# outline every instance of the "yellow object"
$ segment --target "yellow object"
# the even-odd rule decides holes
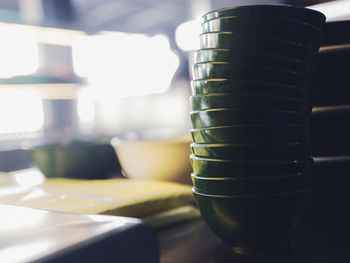
[[[153,227],[158,227],[177,222],[194,218],[199,217],[198,211],[193,207],[194,201],[190,186],[171,182],[147,180],[137,180],[120,178],[105,180],[86,180],[59,178],[54,178],[45,180],[33,171],[28,170],[23,172],[10,174],[0,173],[0,204],[17,205],[25,207],[59,211],[93,214],[102,214],[123,216],[141,218],[145,218]]]
[[[131,141],[125,140],[120,140],[117,138],[113,138],[111,142],[117,154],[120,164],[126,176],[130,178],[153,180],[163,180],[176,182],[191,185],[191,180],[189,175],[192,171],[189,156],[191,153],[190,143],[192,142],[190,134],[185,136],[164,139],[144,140]]]

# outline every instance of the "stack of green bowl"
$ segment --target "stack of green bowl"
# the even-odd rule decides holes
[[[202,33],[200,37],[200,49],[194,52],[194,57],[191,104],[192,110],[190,114],[193,127],[191,131],[193,139],[191,160],[193,169],[192,179],[195,198],[204,219],[214,232],[233,248],[236,253],[245,254],[269,253],[283,249],[289,238],[297,229],[305,212],[309,195],[311,158],[310,157],[310,142],[311,86],[314,58],[318,51],[321,40],[321,31],[326,17],[321,13],[301,7],[264,5],[227,8],[210,12],[202,17]]]

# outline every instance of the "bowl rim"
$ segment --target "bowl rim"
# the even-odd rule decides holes
[[[255,4],[256,5],[239,6],[222,8],[210,11],[206,13],[202,16],[202,21],[207,21],[207,16],[214,13],[219,13],[227,10],[250,9],[268,8],[275,9],[287,9],[291,10],[292,9],[299,10],[305,12],[303,16],[307,17],[311,17],[311,15],[316,15],[320,17],[321,19],[326,20],[326,16],[321,12],[308,8],[297,6],[292,5],[272,4],[265,4],[261,5]]]
[[[191,95],[189,99],[193,101],[197,99],[203,98],[228,97],[253,97],[258,97],[276,99],[280,99],[283,101],[290,101],[299,102],[303,103],[303,101],[299,99],[295,98],[279,96],[269,95],[260,94],[244,93],[240,93],[237,92],[233,93],[219,93],[201,94],[197,94]]]
[[[188,145],[192,142],[192,138],[190,134],[186,134],[186,135],[179,136],[166,138],[152,139],[142,139],[134,140],[122,139],[117,136],[112,137],[110,141],[110,144],[114,147],[116,147],[122,145],[136,145],[141,144],[139,145],[149,144],[163,145],[184,144],[188,144]]]
[[[255,176],[227,177],[208,177],[199,175],[193,172],[191,174],[191,178],[193,178],[197,180],[209,182],[212,181],[223,181],[221,182],[228,181],[245,181],[254,180],[259,179],[257,180],[272,179],[283,179],[296,177],[301,176],[310,176],[310,173],[305,172],[301,172],[292,174],[288,174],[275,176]]]
[[[258,164],[265,164],[269,165],[274,164],[300,164],[308,164],[311,166],[313,163],[313,158],[311,158],[311,157],[304,160],[300,160],[282,161],[237,161],[224,159],[216,158],[211,158],[201,157],[191,153],[189,157],[194,160],[197,161],[202,161],[218,163],[229,163],[238,164],[238,163],[245,164],[253,164],[251,165]]]
[[[305,49],[305,50],[310,52],[311,54],[316,53],[315,51],[308,47],[302,44],[287,40],[276,37],[266,36],[262,35],[248,34],[244,34],[240,33],[240,34],[232,32],[220,31],[216,32],[204,32],[199,34],[199,38],[202,39],[203,36],[210,35],[232,35],[230,36],[238,35],[238,37],[245,36],[251,37],[259,39],[266,39],[268,40],[280,42],[285,44],[294,46]]]
[[[305,90],[304,88],[297,86],[287,85],[278,83],[262,81],[254,80],[235,79],[221,78],[208,78],[204,79],[193,79],[192,78],[191,83],[194,82],[228,82],[228,83],[233,82],[248,82],[248,84],[250,83],[267,85],[271,86],[275,86],[280,87],[297,89],[301,90]],[[208,85],[204,83],[203,83],[202,85]],[[190,84],[193,85],[195,84]]]
[[[269,198],[267,197],[283,196],[294,195],[306,192],[311,191],[311,187],[307,187],[301,188],[297,190],[285,192],[262,194],[253,194],[247,195],[249,194],[235,195],[224,195],[206,194],[197,192],[198,190],[194,187],[192,187],[192,191],[194,195],[198,195],[204,197],[214,198],[231,199],[258,198],[264,197]]]
[[[269,164],[267,165],[274,164],[303,164],[303,163],[312,165],[313,161],[313,160],[311,157],[307,159],[303,160],[280,161],[241,161],[229,160],[217,158],[211,158],[201,157],[194,154],[190,154],[190,159],[198,160],[201,161],[214,162],[221,163],[219,162],[226,163],[235,163],[254,164]]]
[[[233,112],[231,111],[240,112],[250,111],[261,112],[270,112],[287,113],[294,113],[298,115],[303,115],[299,112],[295,111],[277,110],[264,109],[252,108],[241,108],[237,109],[223,108],[216,108],[214,109],[210,108],[212,109],[196,110],[192,110],[190,111],[190,115],[198,113],[199,114],[202,112]]]
[[[305,61],[293,58],[285,57],[285,56],[268,53],[259,51],[249,50],[244,50],[236,48],[230,48],[232,49],[224,48],[201,48],[191,51],[192,55],[196,54],[194,53],[205,52],[235,52],[236,50],[240,52],[245,53],[262,54],[262,55],[271,57],[279,59],[286,60],[302,64],[304,64],[314,69],[315,66],[312,64]]]
[[[311,146],[311,143],[307,142],[286,142],[280,143],[282,142],[272,143],[268,142],[252,143],[199,143],[194,143],[194,142],[190,144],[191,147],[202,148],[222,147],[224,148],[228,147],[245,146],[282,146],[280,147],[287,146],[298,146],[302,147]]]
[[[206,128],[194,128],[190,130],[191,134],[193,132],[199,132],[209,130],[215,130],[235,128],[267,128],[271,127],[275,128],[284,127],[286,128],[291,127],[299,127],[311,128],[311,125],[309,124],[297,124],[294,123],[290,124],[259,124],[231,125],[213,126]]]
[[[233,68],[237,67],[246,66],[249,68],[252,67],[254,70],[259,69],[265,69],[270,70],[274,72],[280,72],[288,74],[295,75],[301,77],[308,77],[307,74],[299,73],[301,72],[296,72],[291,70],[281,69],[276,67],[261,65],[252,64],[238,63],[227,62],[215,61],[208,61],[206,62],[198,62],[193,64],[192,67],[194,71],[195,68],[202,67],[206,67],[207,69],[207,65],[212,67],[213,66],[220,65],[224,66],[225,65],[229,68]]]
[[[253,15],[243,14],[245,15],[239,14],[235,14],[237,15],[231,15],[216,17],[211,18],[204,21],[201,21],[201,26],[209,22],[214,20],[229,19],[239,17],[244,17],[265,19],[269,19],[281,21],[288,22],[295,24],[302,25],[306,27],[308,27],[320,33],[322,33],[322,30],[319,28],[313,25],[306,22],[293,19],[285,17],[280,17],[264,15]],[[218,10],[214,11],[211,12],[218,12]],[[203,17],[208,14],[208,13],[203,16]]]

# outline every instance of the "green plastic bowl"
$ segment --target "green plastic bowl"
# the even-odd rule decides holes
[[[193,65],[193,80],[208,79],[218,79],[227,78],[259,81],[275,83],[279,84],[299,87],[304,88],[310,87],[311,80],[310,76],[296,73],[275,68],[266,67],[253,65],[241,64],[236,64],[225,62],[205,62],[199,63]]]
[[[194,196],[203,218],[216,235],[222,239],[226,244],[232,246],[233,251],[239,254],[251,254],[272,253],[285,249],[286,244],[293,233],[298,229],[307,210],[310,198],[310,192],[308,188],[290,192],[259,195],[210,195],[201,193],[193,189]]]
[[[250,108],[263,109],[274,110],[291,111],[300,112],[306,114],[311,114],[312,104],[300,100],[274,96],[269,96],[246,94],[238,93],[234,94],[230,94],[219,94],[199,95],[195,95],[190,97],[190,102],[192,110],[201,110],[221,108],[238,109]]]
[[[200,129],[192,129],[191,134],[194,142],[198,144],[205,143],[255,143],[268,142],[272,143],[283,142],[291,142],[295,141],[302,142],[308,142],[310,138],[310,126],[306,125],[290,124],[284,125],[245,125],[227,126],[215,127]]]
[[[209,62],[225,62],[257,65],[271,67],[295,72],[303,74],[310,74],[314,71],[314,67],[312,64],[308,64],[298,60],[294,60],[287,57],[277,56],[270,54],[258,52],[242,50],[238,49],[200,49],[193,52],[194,63]]]
[[[299,22],[306,23],[319,29],[322,29],[326,19],[325,15],[323,13],[310,9],[302,7],[295,6],[281,5],[249,5],[247,6],[238,6],[220,9],[209,12],[202,17],[202,22],[217,18],[231,16],[243,16],[241,15],[252,17],[259,16],[288,19],[293,20]]]
[[[239,125],[256,124],[308,124],[310,118],[309,114],[304,114],[296,112],[290,111],[263,110],[261,109],[232,109],[222,108],[220,109],[215,109],[196,111],[191,111],[190,116],[193,128],[203,128],[219,126]]]
[[[293,174],[306,172],[310,171],[312,164],[312,159],[310,158],[307,160],[298,161],[272,162],[261,161],[257,162],[249,161],[234,161],[199,157],[192,154],[190,157],[191,162],[194,173],[207,177],[247,177],[270,176],[280,176],[288,174]]]
[[[200,48],[207,49],[207,48],[230,49],[240,49],[248,51],[261,52],[271,54],[277,56],[281,56],[286,57],[290,59],[300,60],[306,63],[310,63],[312,64],[315,58],[315,52],[302,45],[276,38],[252,35],[247,34],[224,32],[220,32],[216,33],[202,33],[200,36]]]
[[[191,149],[193,154],[200,157],[223,159],[239,161],[282,161],[305,160],[310,158],[311,150],[311,144],[294,142],[292,143],[240,143],[230,144],[226,143],[218,144],[197,144],[195,143],[191,144]]]
[[[195,95],[222,94],[240,93],[244,93],[270,96],[274,96],[298,99],[307,102],[309,102],[311,98],[309,89],[292,86],[282,85],[273,83],[256,81],[235,79],[210,79],[206,80],[192,80],[191,83],[192,93]]]
[[[312,181],[310,173],[304,173],[284,175],[280,176],[252,177],[205,177],[192,173],[191,176],[192,182],[194,187],[197,192],[206,194],[223,195],[236,195],[259,194],[264,194],[288,192],[293,191],[310,186]]]
[[[121,169],[113,147],[108,143],[91,142],[81,141],[74,141],[67,144],[50,144],[33,147],[27,150],[30,159],[39,170],[48,178],[61,177],[83,179],[102,179],[109,178],[114,173]]]
[[[206,21],[202,25],[202,32],[206,33],[213,32],[221,32],[244,33],[265,36],[274,37],[297,43],[307,47],[315,51],[316,51],[320,48],[321,33],[320,29],[314,27],[308,24],[293,20],[282,18],[258,16],[253,17],[251,16],[229,16],[227,17],[221,17]]]

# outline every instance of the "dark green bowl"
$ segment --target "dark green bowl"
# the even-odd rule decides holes
[[[204,128],[218,126],[240,125],[253,124],[309,124],[309,115],[291,111],[285,111],[250,109],[231,109],[224,108],[220,109],[215,109],[196,111],[191,111],[190,116],[193,128]]]
[[[287,241],[300,225],[308,207],[310,197],[310,193],[309,189],[302,189],[292,192],[270,194],[258,195],[210,195],[201,193],[193,189],[194,196],[203,218],[211,229],[227,244],[232,246],[234,252],[241,254],[253,254],[270,253],[278,251],[285,248]]]
[[[50,144],[38,146],[28,149],[27,153],[28,153],[30,159],[46,177],[50,178],[55,177],[61,177],[83,179],[102,179],[109,178],[111,174],[121,169],[112,146],[108,143],[77,141],[66,144]]]
[[[199,174],[202,176],[211,177],[246,177],[271,176],[280,176],[288,174],[294,174],[304,172],[308,172],[311,168],[312,164],[312,160],[310,157],[308,160],[300,161],[274,162],[264,162],[242,161],[231,161],[227,160],[217,159],[204,158],[196,156],[192,154],[190,157],[191,162],[194,173]]]
[[[204,194],[233,195],[262,194],[279,193],[293,191],[310,186],[312,181],[310,173],[306,173],[292,174],[280,176],[252,177],[205,177],[192,173],[191,177],[193,185],[196,191]]]
[[[266,67],[253,65],[241,64],[236,64],[225,62],[205,62],[199,63],[193,65],[193,80],[208,79],[219,79],[226,78],[246,80],[250,80],[267,82],[299,87],[307,89],[310,85],[312,80],[309,75],[304,75],[289,71],[280,70],[280,69]]]
[[[191,144],[191,149],[193,154],[200,157],[223,159],[239,161],[281,161],[304,160],[310,158],[311,151],[309,143],[296,143],[256,143],[214,144],[197,144],[195,143]]]
[[[270,54],[258,52],[242,50],[238,49],[237,50],[231,49],[200,49],[193,52],[194,61],[195,63],[208,62],[222,62],[239,63],[257,65],[271,67],[295,72],[305,74],[311,74],[314,70],[314,65],[305,63],[302,61],[294,60],[287,57],[277,56]]]
[[[238,33],[222,32],[217,33],[202,33],[200,36],[200,48],[207,49],[207,48],[230,49],[240,49],[249,51],[260,52],[271,54],[277,56],[281,56],[286,57],[290,59],[300,60],[306,63],[313,63],[315,56],[315,52],[302,45],[276,38],[252,35]]]
[[[209,20],[222,17],[233,16],[242,16],[242,15],[252,17],[259,16],[270,17],[287,19],[294,20],[298,22],[306,23],[317,28],[318,29],[322,29],[326,19],[325,15],[323,13],[310,9],[296,6],[278,5],[250,5],[246,6],[238,6],[220,9],[209,12],[202,17],[202,21],[205,22]]]
[[[307,125],[287,124],[285,125],[244,125],[228,126],[214,127],[202,129],[192,129],[191,134],[194,142],[199,144],[202,143],[255,143],[268,142],[272,143],[283,142],[291,142],[295,141],[302,142],[308,142],[310,137],[310,127]]]
[[[304,45],[313,50],[317,51],[320,47],[321,33],[320,29],[314,27],[308,24],[294,20],[290,20],[283,18],[268,17],[260,16],[231,16],[227,17],[221,17],[206,21],[202,25],[202,32],[206,33],[223,31],[222,32],[244,33],[257,35],[274,37]]]
[[[258,95],[275,96],[298,99],[306,102],[310,102],[310,91],[306,88],[302,88],[293,86],[281,85],[273,83],[256,81],[235,79],[209,79],[207,80],[195,80],[191,81],[192,94],[196,95],[219,94],[241,93],[256,94]]]
[[[238,109],[250,108],[263,109],[274,110],[291,111],[300,112],[306,114],[311,114],[312,105],[301,100],[294,99],[274,96],[253,95],[249,94],[235,93],[237,94],[219,94],[199,95],[195,95],[190,97],[190,101],[192,110],[200,110],[221,108]]]

